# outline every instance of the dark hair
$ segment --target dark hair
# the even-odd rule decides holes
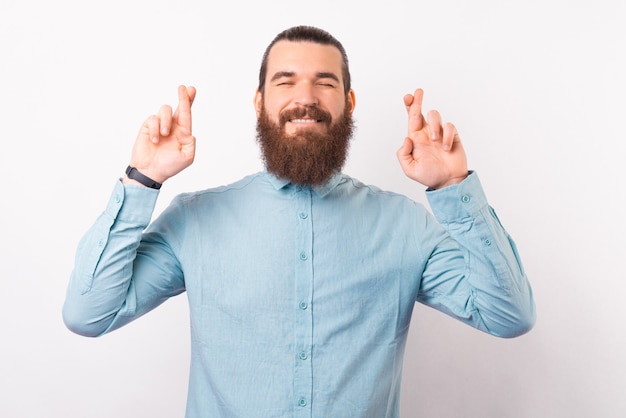
[[[343,62],[342,69],[342,74],[344,86],[344,91],[347,96],[351,88],[351,80],[348,63],[348,58],[345,50],[341,43],[329,33],[321,29],[311,26],[296,26],[285,30],[277,35],[268,46],[265,51],[263,57],[259,73],[259,84],[258,89],[263,95],[265,81],[267,74],[267,63],[269,54],[272,47],[279,41],[284,40],[296,42],[311,42],[323,45],[330,45],[336,47],[341,53]]]

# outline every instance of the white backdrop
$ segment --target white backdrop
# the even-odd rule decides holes
[[[425,108],[436,108],[459,128],[473,170],[477,170],[493,206],[518,245],[534,289],[538,310],[538,325],[527,335],[510,341],[488,336],[422,306],[416,308],[406,355],[402,394],[403,417],[555,418],[626,417],[626,332],[624,307],[626,242],[624,195],[626,88],[624,2],[615,0],[423,1],[340,2],[336,0],[220,2],[173,0],[46,1],[0,0],[0,173],[2,180],[0,235],[0,417],[183,417],[186,394],[189,346],[186,296],[175,298],[143,318],[103,338],[89,339],[70,334],[61,321],[61,307],[78,240],[104,207],[116,179],[123,174],[137,130],[145,118],[164,103],[175,104],[177,84],[196,85],[194,132],[198,139],[196,163],[164,186],[156,212],[160,212],[176,193],[225,184],[261,168],[254,133],[255,116],[252,103],[262,52],[276,33],[290,26],[307,23],[327,29],[342,41],[349,54],[357,100],[355,115],[358,128],[345,172],[359,179],[425,201],[422,187],[404,178],[394,156],[407,131],[402,96],[418,87],[425,88]]]

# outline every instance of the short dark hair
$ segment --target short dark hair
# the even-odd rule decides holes
[[[348,59],[346,52],[342,44],[328,32],[319,28],[311,26],[294,26],[279,33],[268,46],[264,53],[259,73],[259,82],[258,89],[263,95],[267,71],[267,63],[269,54],[272,47],[279,41],[284,40],[295,42],[311,42],[323,45],[330,45],[336,47],[342,55],[343,64],[342,67],[342,75],[344,86],[344,91],[347,96],[351,88],[351,79],[349,70]]]

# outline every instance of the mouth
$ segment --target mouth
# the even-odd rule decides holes
[[[327,130],[332,119],[329,113],[316,107],[301,107],[282,112],[280,119],[280,125],[286,134],[298,136],[296,135],[304,134],[308,132],[322,132]]]
[[[327,124],[331,121],[331,117],[329,113],[316,107],[300,107],[283,112],[283,113],[280,117],[282,124],[289,123],[297,126],[310,127],[322,124]]]
[[[321,122],[321,120],[315,119],[305,119],[299,118],[301,119],[289,119],[289,122],[295,124],[315,124]]]

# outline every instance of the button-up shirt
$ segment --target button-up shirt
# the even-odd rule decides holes
[[[81,335],[98,336],[120,327],[150,311],[169,298],[186,291],[190,312],[192,349],[186,417],[398,417],[401,369],[408,330],[415,301],[426,304],[485,332],[502,337],[513,337],[529,331],[535,320],[532,293],[514,244],[488,203],[475,172],[458,185],[426,192],[433,212],[402,195],[381,190],[340,173],[322,187],[299,187],[262,171],[227,186],[180,195],[150,224],[158,190],[117,182],[105,211],[81,240],[64,307],[64,318],[68,327]]]

